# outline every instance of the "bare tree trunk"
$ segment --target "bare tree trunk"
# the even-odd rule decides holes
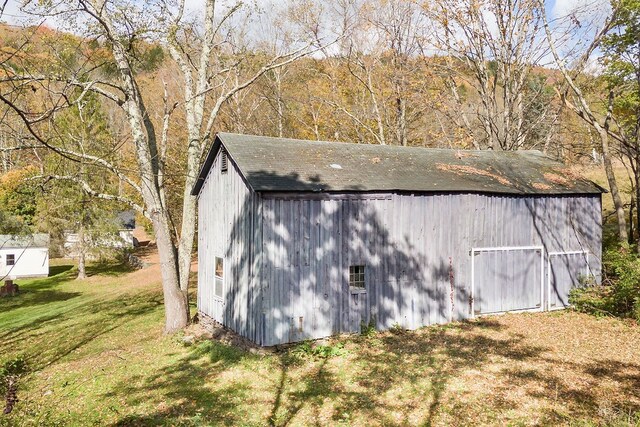
[[[635,197],[637,197],[638,196],[633,196],[630,202],[629,215],[629,231],[628,242],[630,245],[634,243],[634,217],[635,201]]]
[[[565,66],[558,53],[546,18],[544,2],[539,0],[539,7],[548,44],[555,61],[566,82],[577,101],[577,105],[573,105],[565,95],[561,95],[563,103],[594,128],[600,137],[601,147],[604,167],[615,209],[618,223],[618,242],[623,243],[628,242],[628,236],[624,208],[618,187],[612,163],[611,152],[609,145],[608,123],[613,106],[612,91],[609,97],[609,110],[603,126],[598,122],[581,90],[577,85]],[[613,21],[612,17],[609,17],[579,60],[578,64],[586,64],[590,55],[600,44],[602,38],[609,30]]]
[[[78,232],[78,242],[77,246],[78,254],[78,271],[77,280],[83,280],[87,278],[86,271],[86,245],[85,238],[84,211],[83,214],[83,218],[82,218]]]
[[[467,135],[470,139],[475,150],[480,150],[481,148],[477,138],[475,137],[473,127],[469,119],[458,90],[457,84],[453,76],[454,73],[450,58],[448,58],[447,61],[448,67],[451,74],[448,78],[445,79],[445,84],[450,90],[453,96],[456,106],[458,110],[456,115],[452,116],[457,125],[464,128]],[[458,114],[461,119],[462,123],[457,120]]]
[[[161,175],[159,154],[154,126],[151,120],[129,62],[126,47],[114,37],[113,25],[107,16],[101,15],[101,23],[113,44],[112,50],[122,81],[122,89],[128,96],[122,106],[127,117],[136,154],[141,183],[141,194],[152,221],[160,262],[165,310],[165,333],[172,333],[186,326],[189,321],[189,308],[186,291],[181,290],[179,271],[180,266],[176,249],[172,236],[168,208],[163,204],[166,199],[164,193],[165,189],[157,179]],[[101,10],[100,6],[95,9]]]
[[[638,231],[638,238],[636,250],[640,255],[640,206],[638,205],[640,200],[640,153],[639,148],[636,148],[635,158],[634,179],[636,208],[636,212],[637,222],[636,231]],[[630,219],[629,217],[630,227],[629,240],[630,242],[634,241],[634,237],[633,226],[634,219],[632,214],[630,211]],[[631,210],[633,210],[633,203]]]
[[[386,141],[385,134],[383,118],[377,99],[377,97],[374,91],[371,76],[371,71],[367,69],[366,71],[367,75],[367,89],[370,93],[378,131],[379,141],[381,145],[386,145]]]
[[[3,173],[4,173],[8,172],[9,168],[9,151],[1,150],[2,157]],[[5,133],[0,131],[0,149],[3,148],[7,147],[6,141],[6,137]]]
[[[274,70],[274,74],[276,86],[276,95],[277,117],[278,137],[282,138],[284,135],[284,103],[282,97],[282,85],[281,83],[282,77],[279,69]]]
[[[182,220],[179,244],[178,245],[178,258],[179,280],[180,288],[188,298],[188,286],[193,248],[196,230],[197,210],[197,197],[191,195],[191,190],[195,184],[197,179],[201,143],[199,141],[198,129],[194,126],[189,128],[188,132],[191,143],[188,150],[187,171],[185,182],[183,197]]]
[[[183,328],[188,324],[189,318],[189,308],[187,298],[187,293],[181,290],[178,273],[178,261],[176,252],[171,237],[169,224],[166,217],[162,212],[157,211],[151,215],[159,256],[162,281],[165,310],[165,333],[171,333]]]
[[[618,240],[621,242],[628,242],[628,237],[625,214],[623,204],[618,187],[612,163],[607,132],[596,122],[594,126],[600,136],[603,160],[605,172],[613,201],[618,223]]]
[[[560,103],[558,109],[554,113],[550,125],[550,131],[546,135],[544,141],[543,150],[542,150],[544,154],[548,154],[549,149],[551,145],[552,139],[555,133],[552,131],[556,124],[564,107],[564,103]]]
[[[406,146],[408,141],[407,140],[406,117],[406,103],[404,99],[399,95],[396,100],[397,112],[397,135],[398,141],[401,146]]]

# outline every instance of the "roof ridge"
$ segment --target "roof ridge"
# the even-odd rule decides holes
[[[219,132],[215,135],[221,137],[225,136],[247,138],[254,138],[260,140],[265,140],[302,143],[307,144],[334,144],[338,145],[345,144],[361,147],[374,147],[384,149],[392,149],[397,150],[414,149],[440,151],[447,152],[455,151],[486,154],[490,153],[499,154],[511,154],[526,153],[539,154],[554,161],[557,161],[541,151],[536,149],[516,150],[482,150],[471,148],[453,148],[429,147],[414,145],[405,146],[389,144],[376,144],[353,142],[342,140],[307,140],[298,138],[282,137],[277,137],[264,135],[244,134],[229,132]]]

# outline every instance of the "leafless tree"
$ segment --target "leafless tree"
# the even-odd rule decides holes
[[[447,82],[461,118],[459,122],[465,127],[476,148],[482,148],[511,150],[532,146],[531,135],[548,114],[547,110],[540,112],[537,117],[527,117],[528,108],[541,94],[526,87],[533,69],[547,53],[547,48],[541,41],[541,14],[537,6],[537,0],[484,0],[469,2],[462,2],[455,0],[435,0],[427,4],[426,13],[435,25],[434,36],[436,41],[433,46],[434,53],[442,52],[446,59],[439,64],[445,71]],[[473,95],[478,97],[478,101],[469,103],[474,107],[469,111],[458,89],[462,85],[472,89]]]
[[[213,138],[215,124],[221,109],[234,95],[250,86],[267,72],[297,60],[313,51],[311,44],[300,41],[293,50],[280,51],[277,45],[270,51],[262,50],[262,62],[248,64],[248,45],[238,35],[242,23],[243,5],[239,2],[226,7],[213,0],[205,1],[202,30],[185,14],[186,1],[143,3],[114,0],[80,0],[33,6],[32,13],[73,23],[80,36],[94,40],[107,50],[109,58],[102,65],[88,60],[63,73],[38,71],[13,67],[10,61],[3,61],[5,91],[0,92],[0,99],[18,115],[39,144],[71,160],[91,162],[107,169],[128,185],[136,197],[101,193],[90,186],[82,177],[58,175],[53,178],[72,180],[80,185],[86,193],[95,197],[127,203],[152,221],[159,254],[166,314],[165,331],[171,332],[183,327],[189,322],[188,283],[196,221],[196,198],[189,193],[196,181],[201,157]],[[80,102],[87,93],[95,94],[117,106],[127,123],[127,134],[133,146],[135,166],[116,164],[108,159],[51,145],[40,125],[61,109]],[[148,95],[142,88],[139,79],[136,44],[142,40],[151,43],[160,43],[167,48],[181,75],[184,93],[177,101],[164,94],[165,106],[161,120],[155,122],[148,106]],[[186,151],[182,197],[182,211],[179,218],[173,218],[169,212],[166,179],[167,147],[173,142],[169,140],[169,126],[177,107],[183,108],[187,135],[180,149]],[[19,98],[33,84],[49,99],[46,111],[35,111]],[[113,65],[109,73],[103,69],[111,60]]]
[[[559,93],[565,106],[576,114],[596,130],[600,140],[600,148],[609,187],[613,201],[618,223],[618,237],[621,242],[626,242],[628,238],[627,225],[624,208],[612,162],[612,150],[610,144],[611,138],[621,143],[624,138],[619,132],[615,132],[612,126],[613,98],[609,96],[607,110],[603,117],[599,117],[593,109],[577,82],[577,77],[583,73],[589,60],[601,43],[604,36],[611,30],[617,12],[615,8],[606,19],[604,23],[595,33],[590,43],[578,58],[574,61],[570,70],[566,58],[562,57],[556,45],[557,43],[546,15],[542,14],[543,24],[547,41],[555,62],[563,77],[566,85]],[[544,3],[538,0],[538,8],[544,11]]]

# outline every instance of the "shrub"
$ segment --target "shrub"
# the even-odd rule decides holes
[[[392,333],[397,335],[401,335],[405,333],[406,333],[406,329],[401,325],[399,323],[395,322],[391,327],[389,330]]]
[[[329,358],[337,356],[344,356],[347,352],[343,343],[338,343],[334,345],[313,343],[309,341],[304,341],[293,348],[291,353],[297,356],[309,356],[323,358]]]
[[[631,317],[640,322],[640,259],[637,254],[628,247],[622,247],[618,249],[606,251],[603,257],[603,265],[607,279],[602,286],[589,286],[572,290],[569,297],[569,302],[579,311],[599,315],[610,315],[622,317]]]
[[[370,337],[376,334],[377,330],[376,329],[376,323],[375,316],[372,316],[369,322],[367,323],[363,321],[361,321],[361,335],[365,336],[366,337]]]

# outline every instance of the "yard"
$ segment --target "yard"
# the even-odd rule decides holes
[[[571,312],[507,315],[408,332],[398,331],[334,339],[325,346],[298,345],[281,352],[255,354],[202,338],[186,346],[181,337],[162,335],[163,312],[157,264],[132,273],[114,266],[93,266],[89,280],[73,281],[74,267],[62,261],[51,268],[51,278],[21,283],[23,292],[19,297],[0,299],[0,362],[23,355],[31,372],[19,382],[19,401],[11,415],[0,415],[0,425],[349,425],[463,425],[472,424],[549,425],[635,425],[640,423],[640,326],[608,318],[599,319]],[[197,326],[185,333],[197,334]]]

